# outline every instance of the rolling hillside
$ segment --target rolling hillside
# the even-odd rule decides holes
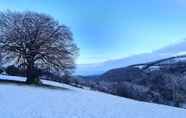
[[[46,83],[62,87],[67,89],[61,90],[53,90],[44,88],[25,86],[20,86],[12,84],[0,84],[0,96],[1,100],[0,105],[0,117],[5,118],[47,118],[185,118],[186,110],[177,108],[160,105],[150,103],[140,102],[124,98],[93,91],[80,89],[76,88],[66,85],[53,82],[43,81]],[[9,76],[0,76],[1,79],[19,79],[18,77],[14,78]],[[19,78],[22,80],[24,78]]]
[[[93,75],[102,74],[107,71],[111,69],[124,67],[135,64],[144,63],[150,62],[158,60],[175,56],[182,55],[186,54],[186,50],[185,46],[186,44],[186,40],[179,42],[168,46],[160,49],[158,50],[153,51],[149,53],[144,53],[136,55],[134,55],[120,59],[109,60],[102,63],[88,64],[79,64],[77,67],[76,74],[79,75]]]

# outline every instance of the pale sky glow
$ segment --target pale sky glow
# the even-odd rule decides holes
[[[77,63],[94,63],[108,60],[113,59],[121,58],[132,55],[141,53],[150,52],[175,43],[179,42],[185,38],[186,38],[186,0],[0,0],[0,10],[5,10],[7,9],[21,11],[28,10],[35,11],[48,14],[52,16],[56,19],[70,27],[74,35],[75,41],[80,49],[80,56],[77,61]]]

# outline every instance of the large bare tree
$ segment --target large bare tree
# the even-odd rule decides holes
[[[7,11],[5,12],[0,12],[0,46],[1,54],[3,58],[4,62],[13,63],[19,66],[24,66],[26,71],[27,82],[32,83],[36,82],[40,79],[34,73],[35,68],[47,69],[54,70],[61,70],[61,72],[68,72],[72,70],[75,66],[74,59],[76,56],[78,51],[76,46],[73,40],[71,31],[65,25],[61,25],[55,20],[51,17],[45,14],[27,11],[25,12],[17,12]]]

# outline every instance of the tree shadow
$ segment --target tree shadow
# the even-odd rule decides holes
[[[26,82],[14,80],[6,80],[0,79],[0,84],[12,84],[20,86],[28,86],[42,88],[48,89],[59,90],[69,90],[69,89],[62,87],[52,85],[41,83],[43,84],[37,84],[39,85],[33,84],[27,84]]]

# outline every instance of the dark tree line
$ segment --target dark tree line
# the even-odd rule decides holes
[[[54,19],[50,16],[44,14],[33,12],[17,12],[8,11],[4,12],[0,12],[0,47],[2,59],[4,63],[14,64],[17,66],[25,69],[27,79],[26,82],[31,83],[39,83],[39,78],[35,71],[37,68],[42,69],[46,69],[50,71],[59,71],[64,74],[68,73],[68,74],[72,72],[75,66],[74,60],[78,53],[78,49],[73,40],[72,33],[67,26],[59,24],[59,22]]]

